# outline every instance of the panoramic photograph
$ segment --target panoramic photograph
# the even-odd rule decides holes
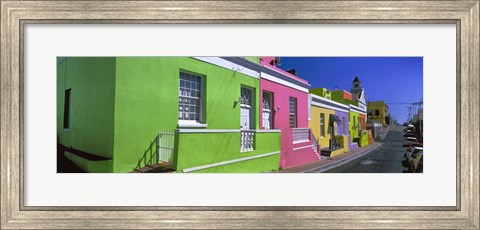
[[[273,56],[237,57],[209,57],[57,57],[56,129],[57,137],[57,173],[423,173],[423,57],[277,57]]]

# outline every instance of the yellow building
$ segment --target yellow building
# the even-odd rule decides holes
[[[309,109],[309,128],[320,146],[322,155],[331,157],[348,151],[349,147],[348,122],[348,106],[333,101],[313,94],[309,94],[309,100],[310,104]]]
[[[389,125],[390,123],[389,107],[388,106],[384,101],[376,101],[372,102],[369,102],[367,106],[367,119],[371,119],[382,123],[382,125]]]

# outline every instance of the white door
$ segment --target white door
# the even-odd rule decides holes
[[[252,120],[253,122],[252,114],[253,116],[252,110],[253,100],[252,95],[253,97],[252,89],[241,87],[241,92],[240,103],[241,107],[240,116],[241,116],[240,123],[240,129],[245,130],[249,130],[253,129]]]
[[[268,92],[263,92],[262,96],[263,98],[263,103],[262,108],[263,106],[262,119],[262,124],[264,129],[272,129],[272,110],[273,106],[272,99],[272,94]]]

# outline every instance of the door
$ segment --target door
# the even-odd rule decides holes
[[[263,92],[262,97],[263,97],[262,114],[262,124],[264,129],[272,129],[273,127],[273,122],[272,110],[273,106],[272,99],[272,94],[268,92]]]
[[[253,90],[242,86],[241,89],[240,103],[241,107],[240,112],[240,129],[245,130],[249,130],[253,129],[253,116],[252,118],[253,112]]]

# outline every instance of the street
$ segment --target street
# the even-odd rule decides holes
[[[404,136],[403,138],[402,131],[404,127],[392,125],[385,139],[381,141],[382,145],[366,155],[358,158],[340,166],[325,172],[326,173],[402,173],[404,169],[401,164],[406,148],[402,147]]]

